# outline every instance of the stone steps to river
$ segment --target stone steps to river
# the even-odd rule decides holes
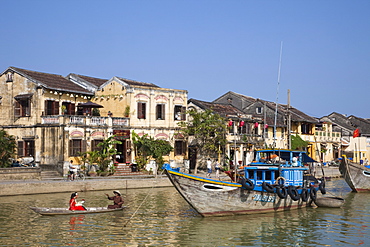
[[[148,173],[146,172],[136,171],[132,171],[131,167],[127,164],[123,163],[119,163],[115,165],[115,173],[111,176],[125,176],[142,175],[148,175]]]

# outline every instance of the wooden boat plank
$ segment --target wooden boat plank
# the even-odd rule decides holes
[[[109,209],[106,207],[89,207],[85,208],[88,210],[77,210],[73,211],[68,209],[69,208],[56,208],[38,207],[30,207],[33,211],[42,215],[63,215],[82,214],[86,214],[103,213],[123,210],[125,207],[114,209]]]

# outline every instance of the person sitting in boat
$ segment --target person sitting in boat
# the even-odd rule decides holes
[[[75,192],[71,194],[71,197],[69,203],[69,210],[77,211],[78,210],[86,210],[86,209],[82,204],[78,204],[77,201],[78,194],[79,193]]]
[[[114,192],[113,190],[114,196],[110,197],[108,194],[104,194],[108,197],[109,200],[113,200],[114,204],[112,205],[108,205],[108,209],[112,209],[121,208],[124,202],[122,196],[121,198],[121,193],[117,190],[115,190]]]

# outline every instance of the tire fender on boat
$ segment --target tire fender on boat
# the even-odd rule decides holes
[[[322,177],[321,182],[319,185],[319,189],[322,194],[326,194],[326,189],[325,188],[326,184],[325,183],[325,179],[323,178]]]
[[[288,189],[288,193],[292,200],[295,201],[296,201],[300,199],[300,194],[298,192],[297,188],[294,186],[289,186]]]
[[[301,198],[303,202],[306,202],[308,200],[309,196],[309,191],[305,188],[303,188],[301,192]]]
[[[317,196],[317,190],[316,192],[315,188],[311,187],[310,190],[310,197],[314,202],[316,200]]]
[[[240,184],[241,182],[243,188],[249,190],[253,190],[254,186],[253,180],[252,182],[250,179],[242,177],[240,181]]]
[[[276,192],[279,197],[279,198],[284,199],[286,198],[288,194],[287,189],[286,187],[282,186],[283,187],[278,187],[276,188]]]
[[[271,193],[275,192],[274,191],[274,187],[270,184],[266,182],[263,182],[262,184],[262,188],[268,192]]]

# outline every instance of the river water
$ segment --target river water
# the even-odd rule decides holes
[[[172,187],[165,188],[121,190],[125,201],[125,205],[130,206],[123,212],[115,212],[99,214],[64,216],[41,216],[30,210],[28,206],[67,207],[70,195],[66,193],[39,195],[16,196],[0,197],[0,246],[370,246],[370,194],[351,193],[349,188],[342,179],[327,181],[327,190],[331,193],[346,198],[345,205],[341,208],[308,208],[284,212],[243,216],[202,218],[194,211]],[[103,193],[112,194],[112,191],[99,191],[97,192],[79,192],[79,199],[85,198],[87,206],[106,206],[109,202]]]

